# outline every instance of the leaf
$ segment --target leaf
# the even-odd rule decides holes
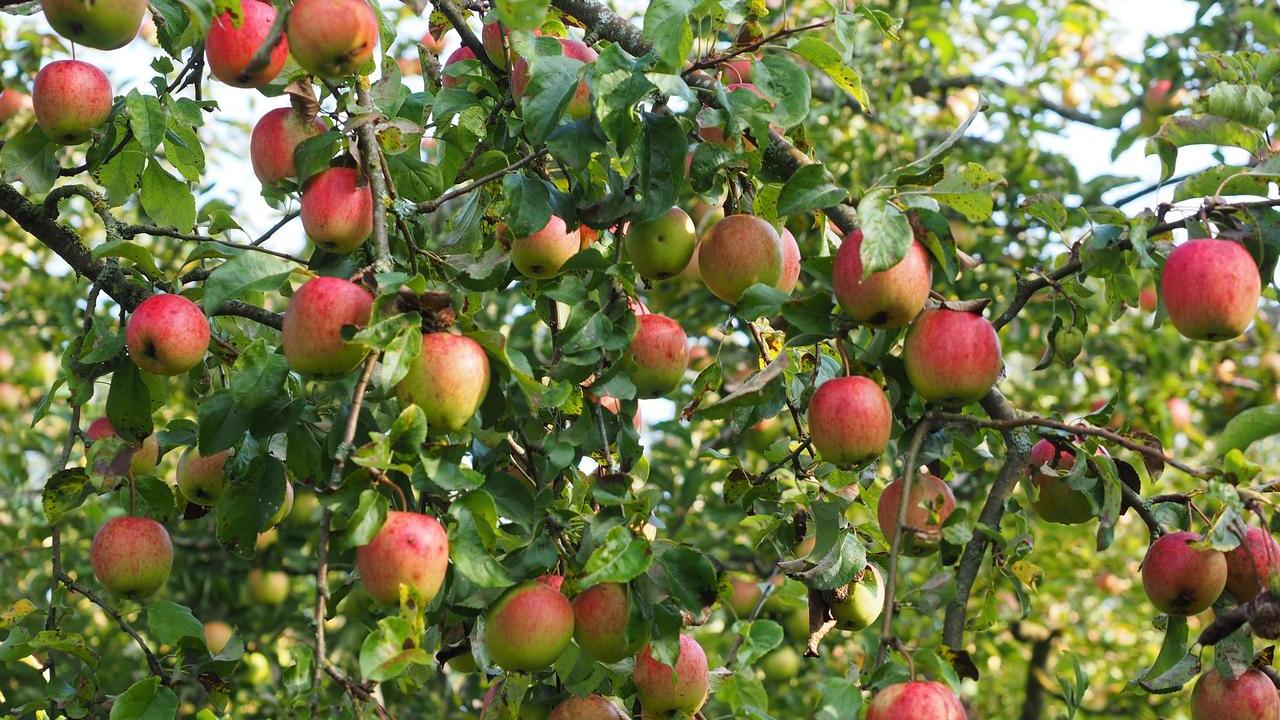
[[[707,556],[697,549],[683,546],[676,546],[665,551],[658,558],[659,563],[665,572],[667,579],[666,587],[673,599],[685,609],[697,613],[714,602],[717,595],[717,580],[715,567]]]
[[[160,644],[175,645],[184,637],[204,639],[203,624],[194,616],[188,607],[169,601],[157,601],[147,607],[147,620],[151,633]]]
[[[538,55],[530,61],[530,81],[521,102],[526,125],[526,131],[532,144],[537,145],[545,141],[557,124],[574,93],[579,82],[578,71],[584,64],[580,61],[558,55]]]
[[[152,158],[142,175],[141,184],[141,203],[148,216],[159,226],[175,228],[182,232],[189,232],[193,229],[196,215],[195,208],[195,198],[186,183],[175,178],[161,167],[158,160]]]
[[[24,134],[8,140],[0,150],[0,178],[21,180],[31,193],[44,193],[51,189],[59,174],[59,165],[56,153],[57,146],[50,142],[38,126],[34,126]]]
[[[503,178],[503,189],[506,200],[506,210],[504,217],[513,238],[526,238],[543,229],[550,220],[552,213],[550,202],[550,194],[545,183],[540,179],[529,177],[519,173],[512,173]]]
[[[860,253],[864,269],[863,278],[869,277],[872,273],[886,270],[895,266],[906,256],[914,236],[907,217],[889,202],[892,190],[886,188],[876,188],[865,194],[858,206],[857,213],[863,236]]]
[[[16,601],[6,610],[0,613],[0,631],[6,631],[27,616],[35,612],[38,608],[27,599],[21,598]]]
[[[413,665],[426,665],[434,663],[434,657],[418,645],[420,639],[416,637],[409,622],[398,616],[379,619],[377,628],[365,638],[360,650],[359,661],[362,676],[367,680],[378,682],[394,679],[405,673]]]
[[[644,573],[652,562],[652,550],[648,541],[641,537],[636,537],[626,526],[616,525],[608,531],[601,543],[593,551],[584,567],[584,576],[579,580],[581,587],[589,587],[605,582],[626,583]]]
[[[655,0],[647,5],[644,16],[642,34],[650,42],[659,61],[659,69],[671,71],[679,70],[693,46],[693,33],[690,23],[690,13],[694,4],[692,0]]]
[[[764,94],[775,101],[773,118],[777,124],[784,128],[790,128],[802,122],[808,115],[811,96],[810,80],[806,72],[789,58],[775,54],[769,54],[759,63],[754,66],[753,81]]]
[[[294,150],[294,160],[299,188],[304,186],[307,180],[316,174],[328,168],[343,138],[342,133],[331,130],[316,136],[307,138],[298,144]]]
[[[466,578],[480,587],[495,588],[505,588],[515,583],[508,572],[492,555],[481,533],[491,537],[496,530],[497,520],[492,498],[481,490],[467,495],[463,501],[451,504],[449,512],[458,521],[449,531],[450,556],[456,570]]]
[[[155,263],[155,259],[151,251],[146,247],[128,240],[115,239],[94,247],[91,254],[95,260],[107,257],[121,257],[132,261],[142,272],[150,277],[160,277],[160,272]]]
[[[176,717],[178,705],[178,698],[171,689],[159,686],[159,678],[150,677],[136,683],[115,699],[109,715],[109,720],[169,720]]]
[[[152,155],[164,138],[166,123],[165,112],[156,96],[143,96],[137,89],[133,89],[125,98],[125,110],[129,120],[130,127],[143,150]]]
[[[549,4],[549,0],[496,0],[496,6],[500,18],[504,25],[513,30],[524,31],[532,31],[540,28],[545,17]]]
[[[659,115],[645,112],[641,115],[642,122],[640,140],[636,153],[639,178],[637,198],[639,206],[632,220],[640,222],[655,219],[668,211],[677,200],[679,191],[683,184],[684,162],[688,148],[687,137],[674,115]]]
[[[384,524],[389,510],[389,501],[385,496],[373,489],[366,489],[360,493],[358,506],[348,520],[344,537],[344,544],[348,547],[357,547],[369,544]]]
[[[113,206],[123,205],[138,189],[146,165],[147,157],[136,140],[130,140],[119,153],[101,165],[95,174],[96,179],[105,188],[109,203]]]
[[[745,631],[741,635],[743,639],[738,656],[735,661],[738,667],[752,667],[758,660],[780,645],[784,638],[783,627],[773,620],[761,619],[748,624]]]
[[[1157,134],[1148,140],[1145,151],[1147,155],[1158,154],[1162,165],[1161,181],[1169,180],[1175,170],[1177,149],[1188,146],[1205,144],[1209,145],[1239,147],[1256,154],[1267,146],[1266,137],[1261,131],[1224,118],[1207,115],[1179,116],[1168,117]]]
[[[116,362],[106,403],[106,414],[116,432],[121,438],[134,443],[140,443],[153,432],[152,409],[150,393],[137,366],[129,358],[121,357]]]
[[[267,529],[270,520],[284,502],[286,481],[283,463],[270,455],[255,458],[244,473],[233,475],[227,482],[227,487],[215,510],[217,538],[222,544],[244,559],[254,557],[257,534]]]
[[[997,186],[1005,184],[1005,180],[997,174],[991,172],[976,163],[968,163],[957,173],[951,173],[929,191],[929,195],[958,211],[972,222],[982,222],[991,216],[993,208],[992,194]]]
[[[1238,413],[1228,421],[1225,427],[1212,442],[1211,452],[1222,458],[1233,449],[1245,450],[1253,443],[1264,438],[1280,433],[1280,403],[1266,406],[1250,408]]]
[[[833,590],[849,583],[865,568],[867,564],[865,548],[853,532],[843,532],[834,545],[812,568],[792,575],[797,579],[802,581],[811,588],[819,590]]]
[[[756,283],[747,288],[743,293],[736,307],[737,313],[740,317],[749,321],[762,317],[772,317],[779,313],[783,305],[791,299],[790,295],[774,287]]]
[[[784,216],[803,213],[834,206],[844,201],[848,197],[848,192],[831,181],[823,165],[819,164],[802,166],[787,181],[780,193],[777,204],[777,213]]]
[[[80,506],[92,490],[89,477],[84,468],[69,468],[53,474],[46,483],[42,493],[42,504],[45,516],[51,524],[57,523],[66,512]]]
[[[239,297],[245,293],[276,290],[291,274],[291,266],[287,261],[262,253],[245,251],[214,269],[205,283],[204,308],[207,314],[211,314],[226,301]]]
[[[228,449],[240,443],[249,428],[250,420],[249,411],[236,404],[229,391],[223,390],[208,397],[198,405],[198,448],[201,454],[207,456],[219,451]]]
[[[1061,234],[1067,223],[1067,211],[1056,197],[1045,193],[1038,193],[1023,200],[1020,206],[1028,215],[1038,219],[1057,233]]]
[[[289,371],[288,363],[284,356],[270,348],[263,338],[258,338],[240,353],[233,364],[231,381],[228,385],[232,397],[240,406],[251,409],[259,407],[280,396]]]
[[[822,39],[812,35],[807,35],[789,49],[815,66],[829,77],[835,85],[846,92],[868,112],[873,109],[867,93],[863,87],[860,75],[842,61],[839,52]]]

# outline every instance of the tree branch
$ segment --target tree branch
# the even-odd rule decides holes
[[[423,213],[432,213],[448,202],[471,192],[488,183],[501,178],[508,174],[525,166],[546,154],[547,150],[543,148],[531,153],[501,169],[487,174],[476,179],[445,192],[435,199],[421,202],[416,207],[417,211]]]
[[[74,580],[65,573],[59,573],[56,579],[70,590],[81,595],[96,605],[115,621],[118,626],[136,642],[146,658],[147,663],[151,673],[160,679],[161,683],[165,685],[170,684],[167,676],[158,658],[146,642],[124,617],[121,613],[91,590]]]
[[[903,482],[899,498],[896,521],[890,540],[890,552],[887,565],[885,598],[881,616],[881,629],[875,664],[876,668],[884,662],[893,637],[892,632],[892,622],[894,614],[897,577],[905,525],[911,504],[910,494],[918,469],[918,459],[923,440],[927,434],[932,420],[927,415],[916,427],[906,455]]]
[[[364,173],[370,185],[373,202],[373,228],[376,251],[375,267],[381,272],[392,270],[392,262],[386,223],[387,195],[386,180],[382,173],[382,160],[377,138],[372,122],[364,122],[358,126],[359,145],[363,160]],[[361,107],[376,113],[376,108],[370,97],[366,82],[363,78],[358,81],[357,99]]]

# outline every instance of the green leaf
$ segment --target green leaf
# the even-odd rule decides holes
[[[205,170],[205,159],[203,147],[194,129],[184,124],[175,116],[171,116],[168,130],[164,138],[165,157],[182,175],[188,182],[199,182]],[[210,231],[211,235],[216,233]]]
[[[537,55],[530,62],[530,80],[522,102],[523,113],[530,142],[536,145],[544,142],[556,126],[575,91],[579,82],[578,71],[584,64],[580,61],[558,55]]]
[[[106,403],[106,414],[117,434],[124,439],[138,444],[153,432],[152,410],[150,392],[137,366],[129,358],[121,357],[116,362]]]
[[[53,474],[46,483],[42,493],[42,504],[45,516],[51,524],[57,523],[66,512],[79,506],[89,495],[92,490],[89,477],[84,468],[69,468]]]
[[[252,558],[255,553],[255,545],[258,534],[267,529],[270,520],[284,502],[286,481],[283,463],[271,456],[262,456],[254,459],[242,474],[233,474],[215,510],[217,538],[222,545],[230,549],[237,555],[244,558]]]
[[[25,184],[31,193],[44,193],[51,189],[59,174],[59,164],[56,154],[57,146],[48,140],[37,125],[23,134],[8,140],[0,150],[0,177],[9,180],[19,180]]]
[[[130,127],[143,150],[150,154],[154,153],[164,138],[166,123],[165,111],[156,97],[143,95],[135,88],[125,98],[125,110],[129,120]]]
[[[949,174],[929,191],[929,195],[959,212],[972,222],[982,222],[990,217],[993,209],[992,194],[997,186],[1005,184],[1005,179],[975,163],[967,163],[959,172]]]
[[[775,54],[770,54],[765,56],[762,62],[755,64],[753,71],[753,81],[764,94],[775,101],[773,116],[776,123],[784,128],[790,128],[800,123],[807,117],[811,98],[811,88],[809,78],[805,71],[788,57]]]
[[[831,79],[835,85],[846,92],[860,104],[865,110],[870,111],[872,107],[868,96],[864,88],[859,74],[843,62],[839,53],[821,38],[811,35],[807,35],[789,49],[814,65]]]
[[[420,641],[409,622],[398,616],[379,619],[377,628],[365,638],[360,650],[359,661],[362,676],[367,680],[378,682],[394,679],[409,670],[411,666],[435,664],[434,657],[417,645]]]
[[[156,601],[147,608],[147,620],[151,633],[160,644],[175,645],[184,637],[203,639],[203,624],[194,616],[188,607],[169,601]]]
[[[250,419],[250,412],[236,404],[229,390],[222,390],[206,398],[198,407],[198,448],[201,454],[207,456],[219,451],[231,448],[240,443],[249,429]]]
[[[739,654],[735,661],[738,667],[750,667],[758,660],[780,645],[784,638],[783,627],[773,620],[761,619],[748,624],[746,630],[742,635],[743,639]]]
[[[1240,412],[1230,419],[1223,429],[1213,441],[1211,451],[1219,457],[1224,457],[1233,449],[1245,450],[1253,443],[1264,438],[1280,433],[1280,403],[1266,406],[1250,408]]]
[[[857,213],[863,236],[860,252],[865,278],[874,273],[892,268],[905,257],[913,239],[913,233],[907,217],[889,202],[892,191],[887,188],[876,188],[865,194],[858,206]]]
[[[751,321],[761,317],[773,317],[781,311],[782,306],[791,299],[790,295],[774,287],[756,283],[745,290],[736,307],[737,314],[745,320]]]
[[[287,261],[262,253],[245,251],[214,269],[205,283],[204,306],[206,313],[213,313],[224,302],[238,297],[249,292],[262,292],[276,290],[291,274],[291,265]]]
[[[643,113],[639,148],[636,152],[639,175],[638,200],[639,206],[633,220],[640,222],[651,220],[667,212],[676,201],[683,182],[684,162],[688,147],[686,135],[674,116]]]
[[[113,207],[122,205],[138,190],[147,159],[146,155],[136,140],[130,140],[119,153],[101,165],[95,173],[96,180],[106,189],[108,201]]]
[[[159,686],[159,678],[150,677],[136,683],[115,699],[109,715],[109,720],[170,720],[176,717],[178,706],[178,698],[171,689]]]
[[[175,178],[162,168],[157,160],[153,158],[142,175],[141,188],[141,200],[143,208],[156,224],[163,227],[171,227],[183,232],[189,232],[193,229],[196,215],[195,208],[195,198],[186,183]]]
[[[717,579],[715,567],[707,556],[698,550],[690,547],[677,546],[667,550],[660,555],[658,560],[667,577],[666,587],[672,598],[686,610],[697,613],[714,602],[717,596]]]
[[[1168,180],[1175,171],[1177,149],[1188,146],[1205,144],[1210,145],[1239,147],[1256,154],[1267,146],[1266,137],[1262,131],[1230,120],[1210,115],[1199,115],[1183,116],[1179,115],[1168,118],[1155,136],[1148,140],[1146,147],[1146,155],[1158,154],[1162,165],[1161,181]]]
[[[344,544],[348,547],[357,547],[369,544],[384,524],[389,510],[389,502],[385,496],[373,489],[366,489],[360,493],[358,506],[348,520],[344,537]]]
[[[95,260],[107,257],[122,257],[132,261],[142,272],[150,277],[160,277],[160,272],[155,263],[154,256],[148,248],[134,242],[122,239],[115,239],[97,246],[93,249],[91,254]]]
[[[848,195],[847,191],[832,182],[823,165],[817,163],[799,168],[784,185],[778,198],[777,213],[784,216],[804,213],[836,205],[844,201]]]
[[[257,338],[237,356],[232,368],[232,379],[228,385],[231,395],[240,406],[247,408],[257,408],[280,396],[283,385],[289,373],[288,361],[265,342],[264,338]]]
[[[1066,209],[1056,197],[1045,193],[1039,193],[1023,200],[1020,206],[1028,215],[1038,219],[1057,233],[1061,234],[1066,226],[1068,218]]]
[[[847,584],[866,567],[866,557],[865,548],[853,532],[844,532],[831,549],[819,560],[815,566],[793,576],[812,588],[820,590],[833,590]]]
[[[458,522],[449,530],[450,556],[456,570],[473,583],[486,588],[505,588],[515,583],[507,571],[495,558],[487,545],[485,538],[489,538],[490,545],[497,530],[497,514],[492,497],[481,490],[465,496],[462,501],[451,504],[449,512]]]
[[[647,571],[652,561],[652,550],[648,541],[641,537],[636,537],[626,526],[616,525],[611,528],[602,541],[593,551],[584,567],[584,574],[579,581],[581,587],[589,587],[605,582],[626,583]]]
[[[525,238],[537,232],[547,225],[552,215],[549,192],[545,183],[537,178],[532,178],[519,173],[512,173],[503,178],[503,188],[507,203],[504,217],[513,238]]]
[[[526,31],[532,31],[538,29],[542,24],[549,6],[549,0],[496,0],[496,6],[500,18],[504,25],[513,30]]]
[[[304,186],[307,180],[314,175],[328,168],[343,139],[342,134],[334,130],[330,130],[317,136],[308,138],[299,143],[294,150],[294,159],[299,188]]]
[[[655,0],[647,5],[643,22],[643,35],[652,45],[660,63],[659,69],[673,71],[680,69],[693,46],[693,34],[690,22],[690,13],[694,5],[693,0]]]

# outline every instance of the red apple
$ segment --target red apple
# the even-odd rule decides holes
[[[37,75],[32,89],[32,103],[38,125],[52,142],[62,145],[75,145],[90,140],[93,131],[105,123],[110,116],[113,103],[113,91],[107,76],[96,66],[77,60],[60,60],[46,64]]]
[[[560,703],[552,710],[547,720],[629,720],[629,716],[603,696],[594,694],[583,697],[571,696]]]
[[[1270,679],[1261,671],[1252,667],[1233,680],[1227,679],[1215,668],[1211,667],[1197,680],[1191,696],[1191,706],[1192,720],[1270,720],[1280,717],[1280,694]]]
[[[154,374],[171,376],[185,373],[200,364],[206,354],[211,337],[209,323],[197,305],[183,296],[171,294],[159,294],[149,297],[136,307],[126,326],[126,343],[131,358],[138,367]]]
[[[295,178],[297,173],[294,161],[294,152],[301,142],[322,133],[327,129],[325,123],[318,117],[309,122],[292,108],[276,108],[265,114],[256,124],[252,132],[250,142],[250,158],[255,174],[263,185],[271,185],[287,178]]]
[[[4,123],[26,110],[32,108],[32,100],[30,96],[20,91],[12,89],[0,89],[0,123]]]
[[[618,583],[604,583],[580,592],[572,602],[574,614],[574,638],[578,645],[587,655],[602,663],[615,663],[633,655],[648,641],[647,632],[637,632],[634,637],[628,638],[627,632],[631,609],[626,586]]]
[[[189,501],[197,505],[206,506],[215,506],[224,493],[226,486],[225,461],[233,454],[230,449],[207,456],[201,456],[197,449],[193,448],[185,452],[180,458],[177,470],[177,485],[183,496]]]
[[[487,611],[484,627],[484,641],[491,660],[506,671],[533,672],[550,667],[568,647],[574,632],[574,613],[571,605],[561,592],[537,581],[530,581],[512,587]]]
[[[709,691],[709,673],[706,655],[699,643],[688,635],[680,635],[679,654],[674,667],[659,662],[651,655],[651,648],[646,646],[637,658],[633,674],[633,678],[645,720],[664,718],[670,713],[678,711],[691,715],[697,713],[706,702]]]
[[[229,85],[245,88],[261,87],[271,82],[282,70],[289,54],[287,38],[282,38],[273,50],[265,67],[249,77],[241,77],[256,52],[267,38],[276,19],[277,11],[272,4],[258,0],[243,0],[240,4],[241,17],[235,19],[230,12],[223,12],[215,18],[207,36],[205,48],[209,68],[212,74]]]
[[[992,324],[979,314],[940,308],[924,310],[911,324],[905,338],[902,355],[908,379],[924,401],[945,404],[965,404],[979,400],[990,390],[997,380],[1003,365],[999,340]]]
[[[581,80],[578,85],[566,109],[566,113],[572,118],[579,120],[589,116],[591,112],[590,87],[585,80]],[[563,56],[589,64],[595,61],[598,55],[591,47],[577,39],[559,39]],[[530,77],[529,64],[524,58],[517,58],[512,68],[511,85],[513,97],[519,102],[525,93]]]
[[[448,56],[444,64],[443,69],[447,71],[451,65],[467,60],[477,60],[476,56],[470,48],[464,45],[458,48]],[[441,83],[444,88],[453,88],[462,85],[465,81],[463,77],[449,74],[446,72],[442,72],[441,77]]]
[[[1150,545],[1142,565],[1142,577],[1144,590],[1154,606],[1166,614],[1188,616],[1198,614],[1212,605],[1225,588],[1228,572],[1227,560],[1222,552],[1210,549],[1202,550],[1193,548],[1192,544],[1200,542],[1201,536],[1192,532],[1183,531],[1163,535]]]
[[[357,548],[356,559],[361,581],[370,596],[380,603],[399,604],[401,584],[415,588],[428,603],[437,595],[444,581],[449,559],[449,544],[446,531],[435,518],[420,513],[389,511],[382,527],[369,543]]]
[[[365,0],[298,0],[293,6],[287,22],[287,37],[294,59],[307,72],[327,78],[335,78],[354,74],[370,62],[378,43],[378,20],[373,10]]]
[[[320,172],[306,182],[300,202],[300,215],[304,230],[309,238],[318,246],[329,252],[344,254],[352,252],[365,243],[373,232],[373,199],[368,183],[361,180],[355,168],[333,167]]]
[[[1226,588],[1239,603],[1243,604],[1253,599],[1267,584],[1270,577],[1280,571],[1280,545],[1266,529],[1257,527],[1249,527],[1246,532],[1242,544],[1226,553],[1227,573]]]
[[[291,298],[285,311],[282,330],[282,350],[291,368],[299,373],[324,377],[340,377],[347,374],[362,362],[368,353],[368,347],[343,340],[342,328],[349,325],[362,328],[369,322],[374,297],[364,287],[344,279],[331,277],[317,277],[304,284]]]
[[[403,402],[417,404],[426,414],[429,431],[435,434],[453,433],[463,428],[478,409],[488,391],[490,375],[489,363],[483,347],[469,337],[445,333],[429,333],[423,335],[421,354],[411,362],[408,373],[397,386],[397,394]]]
[[[512,240],[510,254],[512,264],[526,277],[537,279],[549,279],[558,275],[562,266],[581,250],[581,241],[578,231],[569,232],[564,220],[552,214],[546,225],[540,230],[528,236]]]
[[[904,258],[892,268],[874,273],[865,278],[861,255],[863,235],[859,228],[847,236],[836,255],[833,273],[835,295],[843,312],[856,320],[874,327],[895,328],[904,326],[919,314],[928,298],[931,286],[932,272],[929,255],[922,244],[913,240]]]
[[[1251,323],[1256,311],[1261,289],[1261,280],[1257,266],[1247,250],[1240,244],[1230,240],[1200,239],[1186,242],[1174,249],[1165,264],[1161,279],[1161,291],[1169,319],[1184,337],[1199,340],[1226,340],[1240,335]]]
[[[960,700],[951,689],[940,683],[929,681],[912,681],[888,686],[878,692],[869,705],[866,720],[967,720],[967,714]]]
[[[782,276],[784,259],[780,237],[772,225],[759,218],[750,215],[740,214],[726,217],[715,224],[702,239],[697,252],[699,271],[706,286],[717,297],[729,304],[736,304],[748,287],[758,283],[776,287]]]
[[[173,549],[169,534],[162,524],[148,518],[133,516],[122,516],[110,520],[97,531],[91,545],[90,559],[95,579],[111,592],[134,599],[145,598],[155,593],[166,581],[172,567]]]
[[[904,553],[910,555],[926,555],[934,551],[942,541],[941,530],[946,520],[954,510],[956,502],[950,487],[941,479],[929,473],[917,473],[914,478],[908,500],[908,507],[902,535],[902,548]],[[891,543],[894,530],[897,524],[903,489],[903,478],[889,484],[881,495],[877,509],[877,519],[886,543]]]
[[[784,227],[780,235],[783,262],[781,275],[775,287],[789,294],[793,292],[798,282],[801,268],[801,257],[800,250],[793,234]]]
[[[813,446],[823,460],[839,466],[857,465],[880,456],[889,442],[892,425],[892,408],[879,384],[864,376],[834,378],[822,384],[813,395],[808,411],[810,434]]]
[[[675,320],[660,314],[641,314],[636,317],[636,329],[626,353],[626,357],[631,379],[640,398],[651,398],[667,395],[679,387],[688,366],[688,341],[684,330]]]

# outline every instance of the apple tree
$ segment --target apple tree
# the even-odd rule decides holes
[[[1280,16],[1268,0],[1196,1],[1191,24],[1127,51],[1106,2],[917,2],[496,0],[370,3],[365,0],[0,0],[0,328],[0,715],[17,718],[328,718],[941,720],[1056,717],[1279,718],[1280,546],[1272,537],[1280,387],[1275,271],[1280,252],[1280,149],[1272,143],[1280,85]]]

